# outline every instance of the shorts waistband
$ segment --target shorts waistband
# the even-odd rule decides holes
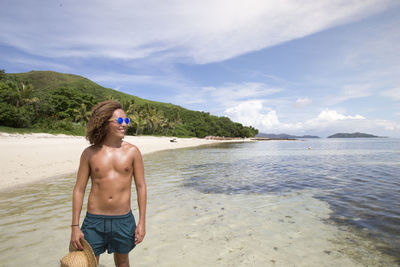
[[[127,214],[121,215],[107,215],[93,214],[88,212],[86,213],[86,217],[102,219],[121,219],[126,218],[132,215],[132,210],[130,210]]]

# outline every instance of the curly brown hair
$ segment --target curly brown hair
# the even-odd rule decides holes
[[[118,101],[112,100],[106,100],[95,105],[92,109],[90,118],[86,126],[86,139],[89,140],[90,144],[95,145],[100,145],[106,136],[107,132],[107,126],[109,122],[108,121],[112,116],[115,110],[122,109],[122,105]]]

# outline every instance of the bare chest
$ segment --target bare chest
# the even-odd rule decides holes
[[[123,153],[112,153],[102,152],[94,154],[89,161],[90,169],[90,173],[92,178],[111,178],[115,177],[116,178],[122,176],[131,176],[133,172],[133,160],[130,156]]]

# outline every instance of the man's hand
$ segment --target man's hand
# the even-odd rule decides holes
[[[145,226],[143,224],[139,223],[136,228],[135,233],[135,245],[139,244],[144,239],[145,233]]]
[[[83,247],[80,241],[81,238],[84,239],[84,235],[80,229],[80,227],[78,226],[72,226],[71,235],[71,243],[75,248],[79,250],[83,250]]]

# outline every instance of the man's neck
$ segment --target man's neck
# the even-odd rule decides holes
[[[119,138],[106,137],[102,144],[103,145],[109,147],[117,148],[121,147],[122,141],[122,140],[123,139]]]

